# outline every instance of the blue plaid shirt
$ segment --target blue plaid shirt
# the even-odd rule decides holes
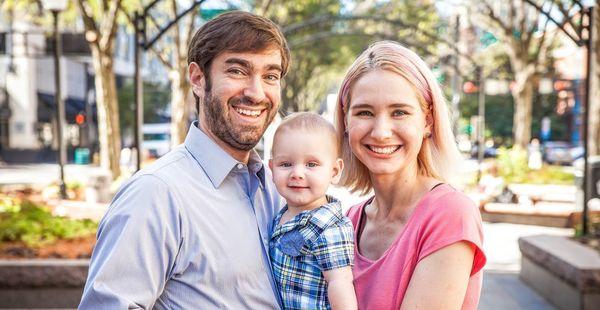
[[[276,228],[269,242],[269,248],[274,277],[280,292],[285,309],[331,309],[327,295],[327,284],[321,272],[353,265],[354,246],[353,227],[351,221],[342,214],[340,202],[334,198],[328,196],[328,204],[312,210],[302,212],[286,223],[278,225],[282,216],[288,209],[287,204],[277,215],[274,222]]]

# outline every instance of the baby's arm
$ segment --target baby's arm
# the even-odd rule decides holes
[[[328,288],[327,292],[329,301],[333,310],[344,309],[357,309],[357,302],[353,282],[353,275],[350,265],[345,267],[324,271],[324,277],[328,284]]]

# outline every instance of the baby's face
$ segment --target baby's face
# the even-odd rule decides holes
[[[289,207],[300,207],[304,209],[312,209],[320,206],[325,200],[325,194],[330,183],[338,181],[341,173],[342,165],[341,159],[337,158],[335,142],[327,135],[314,133],[301,129],[287,129],[277,134],[273,147],[273,157],[269,162],[273,175],[273,180],[279,192],[287,201]]]

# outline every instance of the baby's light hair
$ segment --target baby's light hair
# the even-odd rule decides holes
[[[286,131],[291,130],[301,130],[316,134],[317,135],[326,135],[330,138],[331,142],[335,149],[335,158],[339,157],[339,150],[335,128],[333,124],[318,114],[313,112],[297,112],[289,115],[284,118],[277,128],[273,137],[273,146],[271,150],[271,155],[273,156],[276,147],[275,143],[277,136]]]

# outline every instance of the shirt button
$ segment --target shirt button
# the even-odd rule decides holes
[[[238,163],[237,166],[238,169],[243,169],[244,167],[244,165],[240,163]]]

